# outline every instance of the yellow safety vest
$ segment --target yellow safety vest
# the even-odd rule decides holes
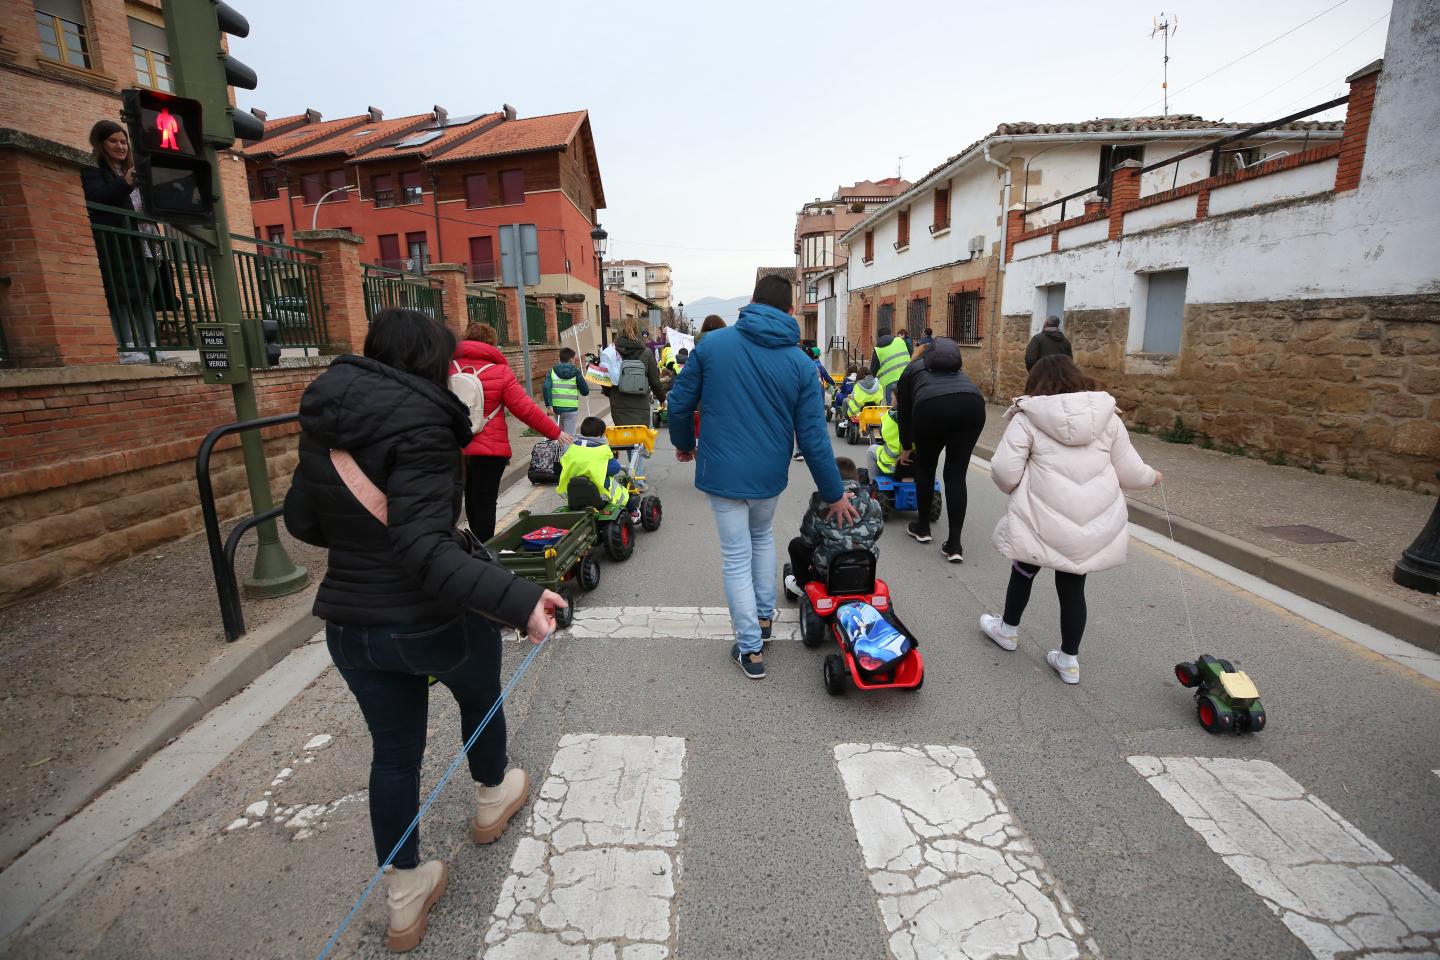
[[[571,479],[581,477],[589,478],[602,493],[610,504],[623,504],[628,497],[628,490],[615,478],[607,476],[608,463],[614,456],[608,444],[589,446],[576,443],[568,447],[561,459],[561,474],[557,488],[558,495],[568,499],[568,489]]]
[[[893,409],[886,414],[882,421],[882,446],[876,451],[876,462],[881,471],[889,476],[894,474],[898,459],[903,451],[901,445],[898,427],[898,419]]]
[[[852,418],[857,417],[862,408],[869,405],[880,405],[883,401],[883,388],[879,385],[872,391],[867,392],[858,382],[850,396],[847,406],[847,415]]]
[[[910,352],[904,340],[897,336],[887,345],[875,348],[880,365],[876,375],[882,387],[887,387],[897,382],[910,359]]]
[[[578,409],[580,397],[577,380],[559,377],[553,368],[549,373],[551,392],[551,407],[557,411],[569,411]]]

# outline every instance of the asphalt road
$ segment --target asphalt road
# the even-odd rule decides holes
[[[1008,566],[988,545],[1004,501],[982,469],[971,469],[965,565],[949,566],[890,520],[879,564],[905,620],[922,640],[928,675],[920,692],[827,695],[819,681],[822,652],[801,646],[787,620],[767,657],[768,679],[751,682],[729,659],[712,610],[724,605],[714,525],[690,470],[662,448],[651,472],[666,518],[625,564],[605,563],[599,590],[581,600],[583,636],[559,635],[543,649],[507,707],[514,761],[528,769],[539,804],[491,848],[468,842],[469,789],[452,781],[422,827],[422,850],[450,861],[453,877],[417,957],[735,958],[1041,956],[1308,958],[1367,948],[1432,956],[1440,943],[1440,685],[1203,572],[1183,569],[1201,650],[1237,661],[1259,685],[1271,723],[1259,736],[1207,736],[1170,670],[1192,654],[1172,558],[1133,541],[1128,566],[1091,577],[1081,685],[1064,687],[1043,661],[1059,630],[1050,575],[1042,573],[1015,653],[1002,652],[979,634],[976,619],[1002,603]],[[364,794],[370,746],[357,708],[330,668],[7,951],[18,957],[314,957],[374,869]],[[433,696],[427,792],[459,746],[455,705],[440,691]],[[383,956],[383,890],[363,910],[335,955]],[[796,527],[813,483],[798,463],[776,519],[780,548]],[[529,648],[507,645],[507,672]]]

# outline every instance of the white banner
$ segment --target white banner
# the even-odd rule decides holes
[[[673,328],[666,327],[665,330],[668,343],[672,350],[677,352],[682,348],[693,352],[695,345],[693,336],[681,333]]]

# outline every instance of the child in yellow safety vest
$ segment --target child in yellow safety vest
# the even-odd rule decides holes
[[[605,422],[597,417],[588,417],[581,423],[579,435],[560,459],[561,472],[556,492],[568,503],[568,490],[572,480],[581,476],[589,479],[609,504],[621,505],[632,513],[632,519],[639,519],[623,476],[623,469],[605,439]]]
[[[870,445],[868,452],[869,464],[872,476],[885,475],[898,479],[908,478],[913,472],[910,468],[909,459],[904,457],[909,451],[902,447],[899,434],[897,410],[892,406],[882,420],[881,443]]]
[[[560,427],[562,433],[573,436],[579,415],[580,397],[589,395],[589,387],[580,369],[574,362],[576,355],[573,349],[565,347],[559,351],[558,360],[546,376],[542,383],[544,403]]]

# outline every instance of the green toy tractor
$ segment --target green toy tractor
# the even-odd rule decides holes
[[[1183,662],[1175,665],[1175,676],[1182,686],[1195,689],[1198,721],[1207,732],[1214,733],[1230,730],[1237,732],[1258,732],[1265,727],[1266,715],[1255,686],[1247,674],[1234,668],[1230,661],[1216,658],[1207,654],[1192,662]]]

